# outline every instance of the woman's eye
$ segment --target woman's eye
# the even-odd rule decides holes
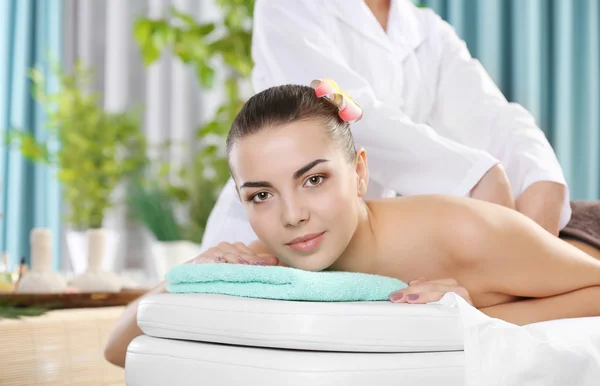
[[[312,176],[307,179],[305,185],[310,186],[317,186],[321,184],[323,182],[324,178],[325,177],[318,175],[314,175],[316,176]]]
[[[252,196],[251,201],[255,202],[256,203],[260,203],[269,199],[271,195],[270,193],[266,192],[260,192]]]

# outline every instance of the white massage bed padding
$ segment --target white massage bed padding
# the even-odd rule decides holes
[[[257,347],[323,351],[352,352],[383,352],[392,353],[463,351],[463,327],[457,308],[431,304],[425,305],[395,304],[387,301],[377,302],[306,302],[271,300],[207,294],[167,294],[152,295],[142,300],[138,308],[137,320],[139,326],[146,335],[158,338],[176,339]]]
[[[402,385],[419,386],[465,386],[464,353],[460,351],[421,353],[342,353],[258,348],[156,338],[143,335],[133,340],[129,346],[126,361],[126,385],[131,386],[165,385],[174,386],[194,385],[211,386],[230,386],[241,385],[264,386],[331,386],[335,385],[352,386],[398,386]]]

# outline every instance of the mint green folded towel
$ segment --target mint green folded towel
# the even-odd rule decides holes
[[[395,278],[359,273],[330,271],[314,272],[279,266],[259,266],[219,263],[211,264],[185,264],[173,267],[166,275],[167,283],[166,288],[169,293],[198,293],[221,294],[245,297],[284,300],[336,302],[363,301],[377,301],[388,300],[388,296],[393,292],[408,287],[405,283]]]

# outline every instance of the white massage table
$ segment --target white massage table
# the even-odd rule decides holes
[[[409,305],[386,302],[324,303],[279,301],[204,294],[161,294],[144,299],[139,306],[138,323],[145,334],[135,339],[129,346],[126,361],[126,377],[128,386],[167,385],[258,385],[262,386],[301,385],[379,385],[449,386],[464,385],[464,360],[462,326],[457,309],[435,305]]]
[[[146,298],[139,304],[138,324],[144,333],[129,344],[126,362],[126,378],[128,386],[171,385],[196,385],[207,386],[222,385],[291,386],[308,384],[312,386],[330,385],[425,386],[433,385],[506,386],[600,386],[600,317],[558,320],[520,327],[486,316],[453,294],[446,294],[439,304],[411,305],[386,302],[325,303],[280,301],[205,294],[161,294]]]

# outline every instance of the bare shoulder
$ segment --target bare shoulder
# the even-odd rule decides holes
[[[394,216],[398,214],[411,215],[437,214],[441,215],[446,214],[451,214],[451,212],[469,210],[467,209],[474,206],[471,199],[446,195],[435,195],[423,195],[387,198],[366,201],[368,206],[374,213],[389,216]]]
[[[371,213],[373,232],[376,236],[376,243],[381,253],[383,264],[382,272],[404,280],[410,280],[420,277],[441,278],[448,274],[447,270],[448,262],[452,252],[451,236],[452,230],[452,217],[456,216],[466,199],[447,196],[429,195],[400,197],[367,201],[367,205]]]
[[[367,204],[378,224],[384,229],[398,227],[410,226],[433,232],[437,227],[446,232],[453,228],[475,228],[480,225],[506,224],[513,221],[513,217],[520,215],[513,210],[486,202],[469,198],[444,195],[419,195],[421,196],[398,197],[367,201]]]
[[[459,213],[463,199],[454,197],[438,195],[422,195],[416,196],[386,198],[366,201],[366,203],[371,213],[373,227],[380,238],[389,238],[393,241],[400,233],[410,237],[416,237],[421,238],[422,234],[432,238],[440,232],[447,228],[448,224],[447,220]]]

